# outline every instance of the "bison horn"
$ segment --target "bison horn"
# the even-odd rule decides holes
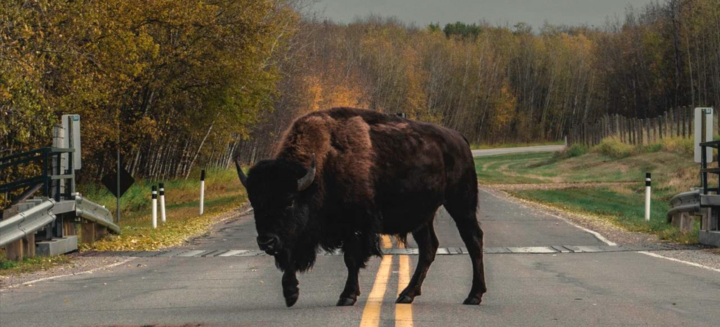
[[[247,177],[244,173],[241,167],[239,158],[235,158],[235,163],[239,178],[242,184],[246,189],[247,187]]]
[[[316,171],[315,156],[315,154],[312,154],[312,158],[311,165],[307,172],[305,176],[298,180],[298,191],[302,191],[308,188],[312,183],[314,179]]]

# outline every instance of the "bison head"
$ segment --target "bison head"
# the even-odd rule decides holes
[[[237,159],[236,166],[240,180],[248,192],[248,197],[253,208],[258,235],[257,240],[260,249],[271,255],[277,255],[286,252],[293,247],[308,222],[309,216],[309,203],[302,193],[313,183],[315,176],[315,157],[313,154],[311,166],[307,168],[297,162],[284,159],[268,160],[261,161],[251,168],[247,176],[243,172]]]

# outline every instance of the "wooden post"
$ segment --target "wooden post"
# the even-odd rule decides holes
[[[23,248],[24,256],[27,257],[33,257],[36,255],[35,236],[34,234],[28,236],[23,239],[22,238],[23,244]]]
[[[626,124],[627,124],[626,118],[621,116],[620,119],[621,138],[623,142],[628,143],[629,143],[628,137],[626,134],[627,128]]]
[[[6,245],[6,259],[13,261],[22,261],[24,257],[31,257],[35,256],[35,235],[31,235],[24,238],[17,240]],[[1,218],[9,218],[17,214],[19,210],[17,206],[12,206],[12,207],[4,211]]]
[[[24,256],[24,249],[23,240],[21,239],[10,243],[6,245],[6,256],[8,260],[15,261],[22,261]]]
[[[693,138],[694,138],[694,110],[690,107],[688,107],[686,111],[688,118],[688,136],[686,137]]]
[[[73,221],[67,221],[70,219],[63,221],[63,234],[64,236],[68,236],[77,235],[76,227],[76,223]]]
[[[679,110],[678,108],[675,108],[673,111],[675,123],[676,130],[675,134],[677,137],[681,137],[681,120],[679,116],[680,111]]]
[[[685,138],[686,136],[686,117],[687,119],[686,111],[684,108],[680,108],[681,121],[682,125],[682,137]]]
[[[657,143],[658,141],[658,118],[654,118],[650,121],[652,122],[653,136],[653,142]]]

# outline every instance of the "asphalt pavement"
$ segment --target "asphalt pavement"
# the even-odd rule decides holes
[[[99,254],[137,257],[109,270],[34,283],[0,291],[0,326],[304,326],[677,326],[717,326],[720,322],[720,272],[661,258],[663,249],[636,249],[609,246],[596,236],[554,216],[530,209],[484,188],[480,193],[481,221],[486,237],[486,273],[489,292],[485,295],[481,306],[465,306],[461,304],[470,287],[471,269],[469,257],[463,253],[463,244],[452,221],[441,208],[435,221],[443,255],[438,255],[424,284],[423,292],[412,305],[396,305],[393,301],[414,269],[417,255],[386,255],[383,261],[374,257],[360,277],[362,293],[354,307],[334,307],[344,285],[346,271],[341,255],[320,255],[313,271],[300,276],[300,299],[294,307],[286,309],[281,292],[281,273],[275,268],[272,257],[257,254],[254,225],[251,214],[223,222],[209,235],[196,239],[185,247],[147,254],[141,253]],[[403,250],[385,240],[390,252]],[[408,248],[415,246],[410,237]]]

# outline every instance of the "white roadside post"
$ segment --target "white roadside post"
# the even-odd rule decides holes
[[[646,173],[645,186],[646,191],[645,194],[645,221],[649,222],[650,220],[650,215],[651,211],[650,207],[651,203],[651,173],[647,172],[649,173]]]
[[[157,187],[153,185],[152,188],[152,221],[153,229],[157,229]]]
[[[165,198],[164,183],[159,183],[160,206],[161,218],[162,223],[166,223],[166,215],[165,202]]]
[[[202,170],[201,173],[200,192],[200,200],[199,215],[203,215],[204,211],[204,203],[205,183],[205,170]]]

